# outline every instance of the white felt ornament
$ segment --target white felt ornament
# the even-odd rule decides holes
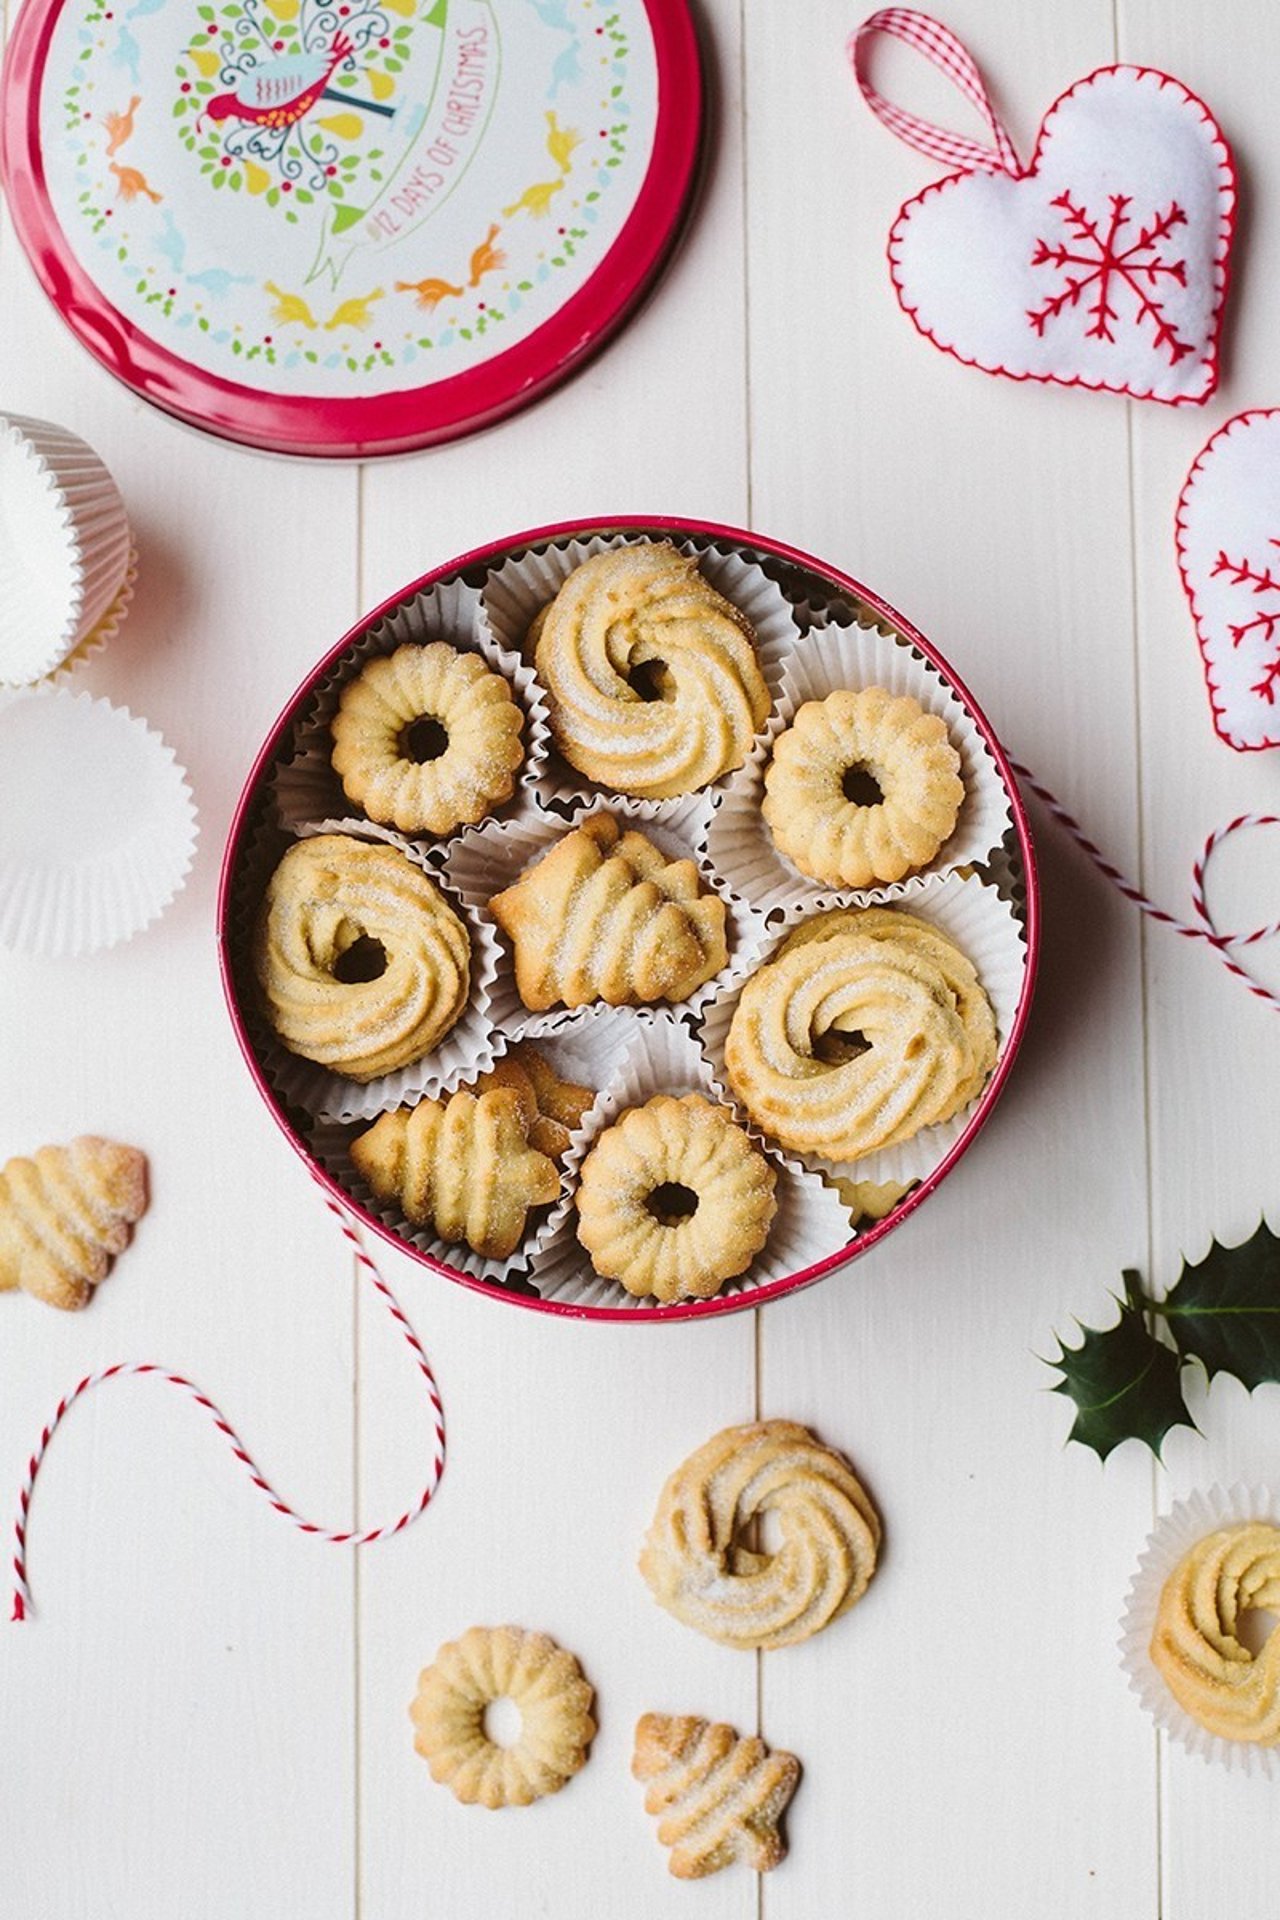
[[[871,15],[848,45],[859,87],[875,115],[904,141],[956,170],[904,205],[891,229],[888,260],[899,302],[921,333],[955,357],[988,373],[1112,391],[1173,404],[1203,403],[1217,384],[1219,337],[1235,220],[1236,180],[1230,151],[1207,106],[1179,82],[1153,69],[1122,65],[1101,68],[1061,95],[1043,119],[1031,162],[1024,167],[996,116],[977,68],[964,46],[939,22],[910,9],[890,8]],[[982,114],[992,134],[991,147],[929,124],[880,95],[866,78],[871,45],[880,33],[904,41],[939,67]]]
[[[1195,460],[1178,502],[1176,532],[1180,569],[1196,626],[1215,725],[1220,736],[1239,752],[1280,745],[1280,409],[1247,411],[1233,417],[1213,435]]]

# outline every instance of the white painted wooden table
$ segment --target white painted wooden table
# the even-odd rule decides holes
[[[154,1382],[124,1382],[77,1407],[51,1453],[30,1530],[38,1620],[0,1632],[0,1912],[8,1920],[523,1920],[530,1915],[902,1920],[1002,1916],[1261,1920],[1276,1910],[1276,1793],[1163,1750],[1125,1688],[1113,1647],[1130,1568],[1157,1507],[1189,1487],[1275,1469],[1280,1393],[1221,1382],[1196,1407],[1207,1437],[1174,1434],[1165,1471],[1132,1446],[1107,1465],[1063,1442],[1069,1414],[1035,1357],[1072,1312],[1098,1319],[1125,1263],[1164,1283],[1216,1233],[1239,1239],[1276,1194],[1280,1026],[1202,951],[1140,923],[1039,816],[1047,932],[1037,1012],[1009,1092],[968,1160],[918,1216],[862,1264],[760,1314],[667,1329],[568,1324],[501,1307],[387,1255],[386,1267],[435,1359],[450,1418],[451,1459],[436,1506],[408,1535],[359,1557],[301,1539],[255,1501],[189,1407]],[[941,645],[1007,740],[1160,898],[1182,905],[1189,859],[1215,821],[1280,801],[1280,756],[1235,757],[1213,737],[1170,540],[1177,487],[1208,429],[1240,406],[1280,402],[1274,290],[1280,282],[1280,13],[1265,0],[949,1],[945,14],[981,60],[1022,151],[1056,93],[1115,56],[1168,68],[1210,100],[1241,157],[1246,198],[1223,389],[1207,410],[1176,411],[989,380],[931,351],[895,308],[881,253],[892,212],[933,175],[858,103],[840,49],[859,12],[832,0],[703,0],[717,114],[709,182],[686,243],[646,311],[573,385],[482,439],[368,470],[283,464],[200,440],[134,400],[89,362],[45,306],[7,228],[0,235],[0,404],[66,422],[102,450],[127,496],[141,545],[136,611],[81,682],[148,716],[190,769],[203,824],[193,881],[156,929],[103,958],[1,969],[0,1157],[91,1128],[139,1143],[151,1154],[155,1200],[134,1247],[88,1313],[63,1319],[18,1296],[0,1302],[0,1487],[17,1488],[27,1447],[64,1388],[110,1359],[155,1357],[191,1374],[222,1402],[287,1495],[333,1525],[393,1513],[420,1480],[429,1432],[412,1370],[239,1062],[217,986],[212,905],[221,843],[254,746],[303,672],[359,611],[450,554],[520,527],[568,516],[672,511],[743,524],[807,548],[873,584]],[[759,1411],[811,1422],[856,1460],[886,1517],[884,1568],[856,1613],[806,1646],[757,1660],[705,1644],[651,1604],[633,1563],[666,1471],[713,1430]],[[468,1623],[510,1619],[547,1629],[578,1652],[598,1689],[601,1730],[589,1768],[557,1799],[499,1816],[459,1808],[414,1755],[406,1711],[420,1666]],[[628,1769],[633,1721],[647,1707],[722,1715],[803,1757],[787,1862],[763,1883],[738,1869],[692,1889],[671,1881]],[[1280,864],[1255,840],[1222,856],[1224,918],[1272,914]],[[950,115],[952,102],[907,55],[891,72],[912,104]]]

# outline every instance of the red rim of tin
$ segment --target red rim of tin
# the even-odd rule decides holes
[[[443,381],[358,400],[267,394],[197,369],[141,331],[107,300],[72,252],[48,196],[40,137],[40,95],[49,46],[65,0],[27,0],[14,26],[0,82],[0,170],[20,243],[50,301],[81,344],[133,392],[189,425],[221,438],[269,452],[328,458],[364,458],[415,451],[478,431],[521,409],[567,378],[620,328],[648,290],[678,238],[691,201],[702,141],[705,97],[697,36],[685,0],[643,0],[653,37],[658,76],[658,111],[649,166],[623,230],[587,282],[528,338],[482,365]]]
[[[1040,937],[1039,889],[1028,817],[1006,754],[980,707],[938,651],[888,602],[850,576],[798,549],[751,532],[714,523],[667,516],[618,516],[554,524],[489,543],[427,572],[362,617],[307,675],[279,715],[250,772],[236,806],[223,857],[217,904],[219,963],[224,994],[237,1041],[254,1082],[285,1137],[311,1173],[364,1228],[430,1270],[479,1293],[540,1312],[580,1319],[647,1323],[705,1318],[750,1309],[808,1286],[867,1253],[914,1212],[962,1158],[991,1113],[1012,1068],[1027,1025],[1038,964]],[[637,1307],[586,1306],[523,1295],[456,1269],[420,1251],[384,1225],[321,1168],[291,1124],[256,1059],[238,1003],[230,951],[229,924],[233,878],[260,781],[313,687],[354,643],[387,613],[444,577],[490,566],[501,556],[551,542],[611,531],[689,535],[744,547],[820,578],[871,607],[938,669],[971,714],[998,767],[1009,798],[1025,878],[1027,959],[1017,1010],[1007,1044],[963,1134],[939,1163],[885,1219],[807,1269],[745,1292],[671,1306]]]

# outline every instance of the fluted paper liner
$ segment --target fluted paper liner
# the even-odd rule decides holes
[[[999,844],[1012,822],[1009,801],[999,770],[969,711],[925,658],[882,626],[866,623],[826,626],[820,638],[801,644],[786,661],[777,705],[744,768],[732,776],[718,797],[702,852],[727,882],[765,913],[842,904],[884,904],[919,893],[940,876],[985,860]],[[805,877],[776,847],[762,813],[765,773],[777,739],[806,701],[821,701],[838,689],[860,690],[870,685],[913,697],[925,711],[943,718],[960,762],[965,794],[954,831],[930,864],[900,881],[856,890]]]
[[[0,695],[0,764],[4,771],[4,805],[0,810],[0,947],[44,957],[76,956],[109,947],[141,931],[160,915],[183,885],[194,856],[197,814],[184,770],[160,735],[126,709],[62,687],[45,685]]]
[[[541,1298],[578,1306],[611,1306],[662,1311],[664,1305],[651,1296],[633,1297],[617,1282],[599,1277],[577,1238],[575,1194],[582,1163],[598,1135],[631,1107],[641,1106],[656,1094],[698,1092],[717,1105],[723,1105],[697,1044],[683,1021],[667,1013],[644,1011],[637,1016],[635,1036],[619,1068],[565,1156],[566,1192],[556,1209],[538,1261],[534,1282]],[[851,1237],[847,1214],[835,1195],[794,1160],[747,1129],[775,1171],[777,1209],[765,1246],[745,1273],[727,1281],[713,1298],[749,1292],[814,1264],[843,1247]]]
[[[669,859],[695,858],[695,848],[704,830],[708,801],[705,795],[686,796],[675,802],[644,802],[622,797],[599,795],[579,803],[563,820],[527,809],[513,818],[467,830],[451,843],[444,858],[444,870],[474,915],[491,922],[487,903],[587,818],[603,811],[643,832]],[[763,924],[749,906],[704,870],[699,877],[704,891],[716,893],[725,901],[728,968],[675,1006],[690,1013],[705,1005],[735,962],[756,951],[763,936]],[[517,989],[511,947],[506,935],[495,928],[501,958],[491,997],[491,1019],[512,1037],[553,1030],[570,1017],[570,1010],[558,1007],[536,1015],[524,1007]]]
[[[1280,1498],[1267,1487],[1237,1484],[1227,1490],[1217,1486],[1195,1492],[1176,1502],[1158,1521],[1143,1548],[1126,1597],[1119,1642],[1122,1666],[1131,1688],[1155,1723],[1184,1748],[1201,1759],[1250,1776],[1272,1778],[1280,1776],[1280,1748],[1224,1739],[1205,1728],[1178,1704],[1151,1660],[1149,1649],[1164,1584],[1183,1557],[1200,1539],[1224,1527],[1260,1519],[1280,1527]]]
[[[653,536],[635,530],[556,542],[518,554],[491,570],[481,593],[481,613],[501,647],[527,658],[526,637],[534,617],[554,598],[570,573],[589,559],[607,550],[667,539],[682,553],[696,556],[703,575],[718,592],[745,616],[753,629],[760,666],[775,705],[782,686],[783,665],[799,637],[788,601],[763,567],[740,550],[708,540],[655,530]],[[538,793],[540,803],[563,807],[610,791],[591,783],[551,748]],[[681,799],[646,803],[675,810]]]
[[[0,415],[0,687],[31,684],[51,674],[101,628],[100,645],[124,616],[133,544],[127,516],[118,488],[99,456],[75,435],[53,424],[13,413]]]
[[[349,1154],[352,1140],[368,1123],[319,1122],[307,1132],[308,1144],[321,1166],[355,1200],[402,1241],[442,1263],[488,1282],[527,1287],[530,1273],[554,1229],[559,1203],[531,1211],[522,1243],[507,1260],[486,1259],[462,1243],[445,1242],[428,1226],[414,1227],[395,1204],[380,1200],[356,1171]],[[630,1028],[592,1010],[579,1015],[573,1026],[537,1043],[539,1050],[562,1078],[599,1090],[616,1071],[632,1039]],[[494,1058],[500,1058],[509,1050],[504,1036],[497,1036]]]
[[[524,758],[511,799],[495,808],[489,817],[505,818],[529,804],[533,783],[543,771],[548,750],[549,730],[545,696],[528,663],[499,645],[479,613],[480,591],[461,580],[437,584],[407,598],[351,647],[316,689],[295,728],[293,756],[277,768],[272,780],[273,801],[281,824],[291,832],[316,819],[351,813],[355,809],[331,763],[332,739],[330,730],[341,692],[370,658],[394,652],[400,645],[444,641],[460,650],[478,652],[487,666],[505,679],[526,720],[523,733]],[[425,833],[410,837],[425,848],[439,847],[442,838]]]
[[[497,944],[491,929],[465,907],[418,845],[389,829],[363,819],[340,818],[306,823],[297,838],[329,833],[379,840],[396,848],[424,872],[463,921],[470,938],[470,988],[467,1004],[457,1022],[427,1056],[397,1071],[362,1084],[289,1051],[274,1034],[264,1014],[260,1020],[258,1052],[265,1075],[281,1098],[321,1121],[371,1120],[384,1111],[453,1090],[465,1079],[487,1069],[496,1056],[489,1016],[490,993],[498,961]],[[267,852],[263,835],[250,856],[261,880],[251,891],[251,915],[241,934],[252,951],[252,915],[258,911],[281,851]]]
[[[1025,933],[1010,904],[976,875],[954,875],[899,903],[903,911],[938,924],[972,962],[992,1005],[997,1029],[997,1063],[1009,1042],[1026,975]],[[982,1095],[981,1091],[968,1106],[945,1122],[923,1129],[909,1140],[847,1162],[829,1161],[811,1153],[798,1156],[813,1171],[841,1178],[878,1183],[918,1181],[932,1171],[960,1139]],[[725,1100],[746,1123],[750,1118],[729,1082],[724,1060],[725,1040],[743,983],[756,964],[766,963],[792,926],[813,916],[793,911],[775,937],[746,968],[733,968],[701,1016],[702,1040],[713,1077]]]

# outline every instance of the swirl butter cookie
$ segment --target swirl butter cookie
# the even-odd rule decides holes
[[[615,792],[653,799],[687,795],[743,764],[771,703],[748,621],[700,573],[696,563],[667,542],[642,542],[604,551],[573,570],[531,631],[536,670],[548,694],[553,739],[566,760],[589,779]]]
[[[895,909],[836,910],[804,922],[744,984],[726,1038],[725,1061],[729,1082],[758,1126],[786,1147],[841,1163],[904,1141],[964,1108],[984,1084],[996,1060],[996,1028],[990,1004],[971,963],[937,926]]]
[[[287,850],[272,875],[258,919],[254,949],[255,971],[269,1021],[284,1045],[293,1052],[361,1083],[396,1071],[426,1056],[453,1027],[467,1004],[470,982],[470,940],[465,926],[433,882],[411,859],[392,846],[335,833],[298,840]]]
[[[681,1621],[722,1644],[745,1649],[772,1649],[806,1640],[852,1607],[863,1595],[875,1570],[881,1534],[879,1517],[848,1462],[797,1422],[774,1420],[725,1429],[695,1451],[667,1479],[640,1557],[640,1570],[656,1600]],[[776,1517],[782,1542],[774,1553],[753,1550],[741,1544],[752,1524],[768,1512]]]
[[[1280,1529],[1266,1522],[1250,1521],[1224,1527],[1195,1542],[1169,1576],[1162,1590],[1149,1655],[1178,1704],[1202,1726],[1224,1740],[1270,1746],[1280,1745],[1280,1629],[1273,1629],[1256,1655],[1239,1638],[1241,1617],[1251,1610],[1280,1611]]]

